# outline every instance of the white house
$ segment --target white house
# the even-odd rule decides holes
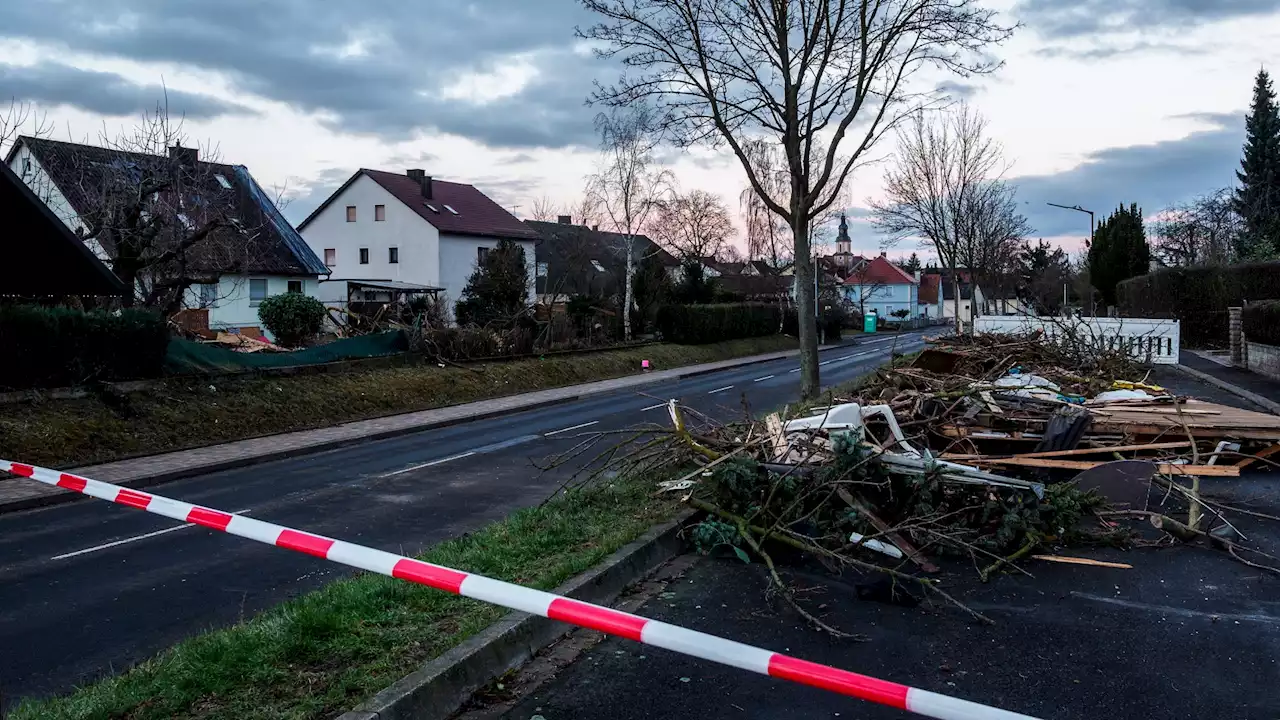
[[[308,245],[331,271],[330,279],[322,285],[320,298],[327,303],[340,304],[348,299],[347,282],[393,282],[403,289],[415,286],[425,290],[442,290],[450,305],[457,301],[479,259],[502,239],[514,240],[524,249],[531,293],[535,282],[535,252],[539,235],[472,185],[437,180],[414,168],[401,174],[361,168],[298,226]]]
[[[95,197],[100,198],[104,187],[127,176],[122,169],[144,171],[174,162],[190,168],[187,196],[178,200],[190,209],[176,216],[194,225],[198,222],[199,207],[213,207],[239,224],[239,228],[221,227],[187,249],[184,256],[190,273],[217,278],[217,282],[193,285],[184,292],[183,308],[205,314],[209,329],[266,333],[257,315],[258,304],[271,295],[294,292],[317,296],[318,276],[328,271],[244,167],[200,161],[197,149],[174,147],[164,156],[125,152],[106,148],[23,136],[17,139],[5,162],[74,233],[83,234],[87,227],[81,218],[95,211]],[[85,242],[94,254],[110,266],[112,259],[111,251],[92,238]],[[234,265],[235,272],[222,271]]]

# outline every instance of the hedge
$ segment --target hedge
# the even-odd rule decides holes
[[[660,308],[657,315],[657,327],[664,340],[679,344],[695,345],[776,334],[779,329],[782,317],[779,305],[760,303],[735,303],[729,304],[666,305]]]
[[[1280,261],[1226,266],[1168,268],[1120,282],[1117,287],[1117,297],[1121,315],[1128,317],[1174,318],[1181,321],[1181,344],[1190,347],[1225,346],[1228,342],[1228,308],[1271,299],[1280,299]]]
[[[840,341],[842,337],[842,332],[850,316],[838,307],[833,307],[819,315],[817,323],[821,338],[828,344]],[[790,307],[785,310],[782,333],[797,338],[799,334],[798,315],[794,307]]]
[[[1280,300],[1274,300],[1249,305],[1244,308],[1242,316],[1244,333],[1247,340],[1269,345],[1280,346]]]
[[[117,381],[160,377],[169,339],[167,324],[160,315],[144,310],[125,310],[115,313],[100,311],[86,312],[69,308],[22,305],[0,305],[0,347],[4,348],[0,387],[6,390],[80,385],[95,381]]]
[[[326,308],[320,300],[303,294],[290,292],[269,297],[262,301],[258,309],[258,317],[272,334],[279,345],[290,348],[300,347],[315,338],[320,331],[326,315]]]

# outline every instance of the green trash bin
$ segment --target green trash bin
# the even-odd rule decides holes
[[[874,313],[864,313],[864,333],[875,333],[877,326],[877,315]]]

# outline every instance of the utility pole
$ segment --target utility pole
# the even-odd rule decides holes
[[[1049,202],[1047,205],[1059,208],[1085,213],[1089,215],[1090,219],[1090,225],[1089,246],[1092,247],[1095,237],[1095,217],[1094,212],[1083,208],[1079,204],[1071,206]],[[1064,283],[1064,311],[1065,311],[1067,299],[1067,288]]]

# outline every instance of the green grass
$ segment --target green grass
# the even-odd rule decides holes
[[[86,687],[67,697],[20,704],[10,720],[221,718],[244,720],[275,718],[327,718],[348,709],[503,616],[504,609],[378,575],[363,574],[289,601],[241,624],[193,638],[119,676]],[[543,507],[523,510],[474,534],[438,545],[420,556],[423,560],[549,590],[602,560],[675,511],[674,502],[651,499],[652,483],[631,479],[616,486],[565,494]],[[246,542],[229,536],[225,542]]]
[[[46,466],[74,466],[213,444],[433,408],[636,374],[645,358],[659,370],[795,348],[795,339],[776,336],[698,346],[658,345],[622,350],[443,368],[433,364],[372,369],[334,374],[165,381],[121,399],[96,397],[17,403],[0,407],[0,457]]]

